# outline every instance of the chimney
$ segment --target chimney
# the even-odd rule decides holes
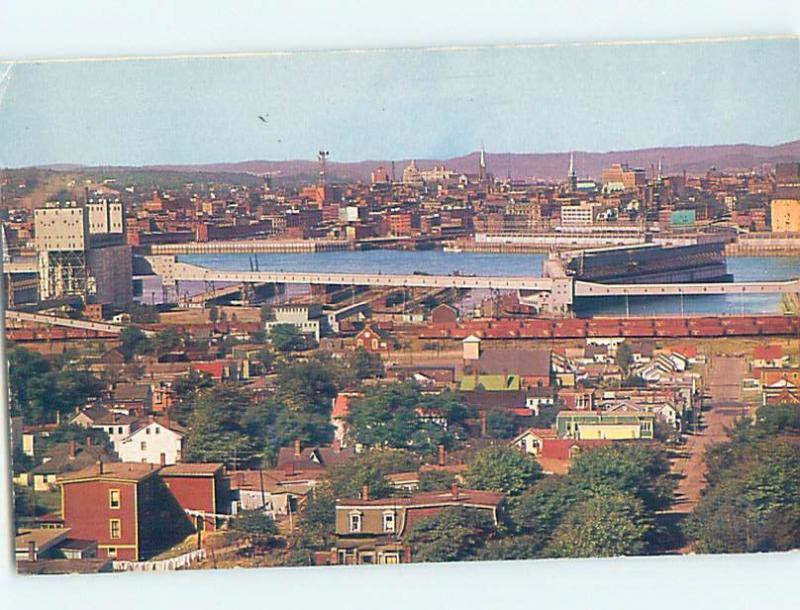
[[[295,457],[299,457],[301,454],[301,440],[297,437],[294,442],[294,453]]]
[[[438,447],[438,465],[443,468],[446,464],[446,447],[441,443]]]
[[[486,412],[482,409],[479,414],[480,418],[480,427],[481,433],[480,435],[483,439],[487,434],[487,419]]]
[[[76,452],[76,443],[73,439],[68,442],[68,454],[70,458],[75,458]]]
[[[334,438],[332,442],[332,447],[333,451],[337,453],[341,451],[341,442],[339,438]]]
[[[361,497],[362,500],[367,501],[369,500],[369,486],[365,484],[362,488]]]
[[[93,447],[92,446],[92,441],[91,437],[87,436],[85,439],[85,443],[87,448]]]
[[[27,546],[27,559],[32,562],[36,561],[36,544],[34,540],[29,540]]]
[[[454,481],[451,485],[451,495],[453,499],[458,499],[459,497],[459,487],[458,483]]]
[[[160,452],[160,464],[162,467],[166,466],[166,455],[163,451],[161,454]]]
[[[97,464],[98,468],[98,473],[99,475],[103,475],[104,473],[104,465],[102,461],[103,460],[98,460]]]

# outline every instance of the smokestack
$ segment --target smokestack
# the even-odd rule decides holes
[[[27,543],[27,559],[32,562],[36,561],[36,542],[32,540]]]
[[[454,481],[451,485],[451,495],[453,499],[458,499],[459,497],[459,487],[458,483]]]
[[[482,410],[479,414],[480,418],[480,422],[481,438],[486,437],[487,433],[487,419],[486,412]]]
[[[163,451],[161,454],[160,452],[160,464],[162,467],[166,466],[166,455]]]
[[[301,441],[298,437],[294,442],[294,453],[295,457],[299,457],[301,454]]]
[[[365,484],[362,488],[361,497],[362,500],[367,501],[369,500],[369,486]]]
[[[68,454],[70,458],[74,458],[76,454],[76,443],[73,439],[68,442]]]
[[[443,468],[446,464],[446,447],[441,443],[438,447],[438,465]]]

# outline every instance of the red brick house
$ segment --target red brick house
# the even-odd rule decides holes
[[[158,469],[151,464],[116,462],[95,464],[76,472],[63,476],[58,482],[61,487],[61,514],[64,526],[71,529],[71,536],[78,539],[97,541],[98,557],[137,560],[148,557],[173,544],[192,531],[192,524],[158,475]]]
[[[458,310],[454,307],[448,304],[442,303],[433,308],[430,315],[430,322],[434,324],[454,324],[458,322],[459,314]]]
[[[368,323],[355,337],[356,348],[360,347],[369,352],[379,353],[390,351],[392,344],[392,340],[388,333],[382,329],[373,326]]]
[[[216,530],[218,523],[218,515],[225,512],[223,504],[226,489],[224,475],[224,466],[220,463],[178,463],[160,469],[158,474],[178,503],[189,515],[196,529],[211,531]]]

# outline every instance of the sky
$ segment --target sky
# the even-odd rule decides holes
[[[800,139],[800,45],[797,38],[672,44],[568,45],[458,49],[314,52],[185,59],[17,63],[0,102],[0,164],[9,167],[62,163],[97,165],[179,164],[315,158],[318,149],[330,150],[330,161],[358,161],[370,159],[443,158],[475,152],[483,140],[489,152],[544,152],[624,150],[647,147],[746,143],[769,145]]]

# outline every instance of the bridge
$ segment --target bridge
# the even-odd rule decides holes
[[[235,271],[214,270],[200,266],[176,261],[174,256],[148,256],[153,272],[160,276],[165,285],[174,286],[176,281],[198,281],[209,282],[311,284],[356,286],[377,286],[433,288],[476,288],[502,290],[528,290],[547,291],[552,288],[552,279],[544,277],[443,275],[431,275],[419,273],[409,274],[358,273],[336,272]]]
[[[717,283],[671,283],[649,284],[604,284],[582,281],[574,281],[574,297],[632,296],[655,296],[732,295],[800,292],[800,277],[792,280],[776,281],[737,282]]]
[[[6,319],[21,322],[33,323],[45,326],[56,326],[88,330],[109,333],[120,334],[125,326],[109,323],[74,319],[57,316],[42,314],[22,312],[8,309],[5,313]],[[149,330],[145,334],[152,334]]]

